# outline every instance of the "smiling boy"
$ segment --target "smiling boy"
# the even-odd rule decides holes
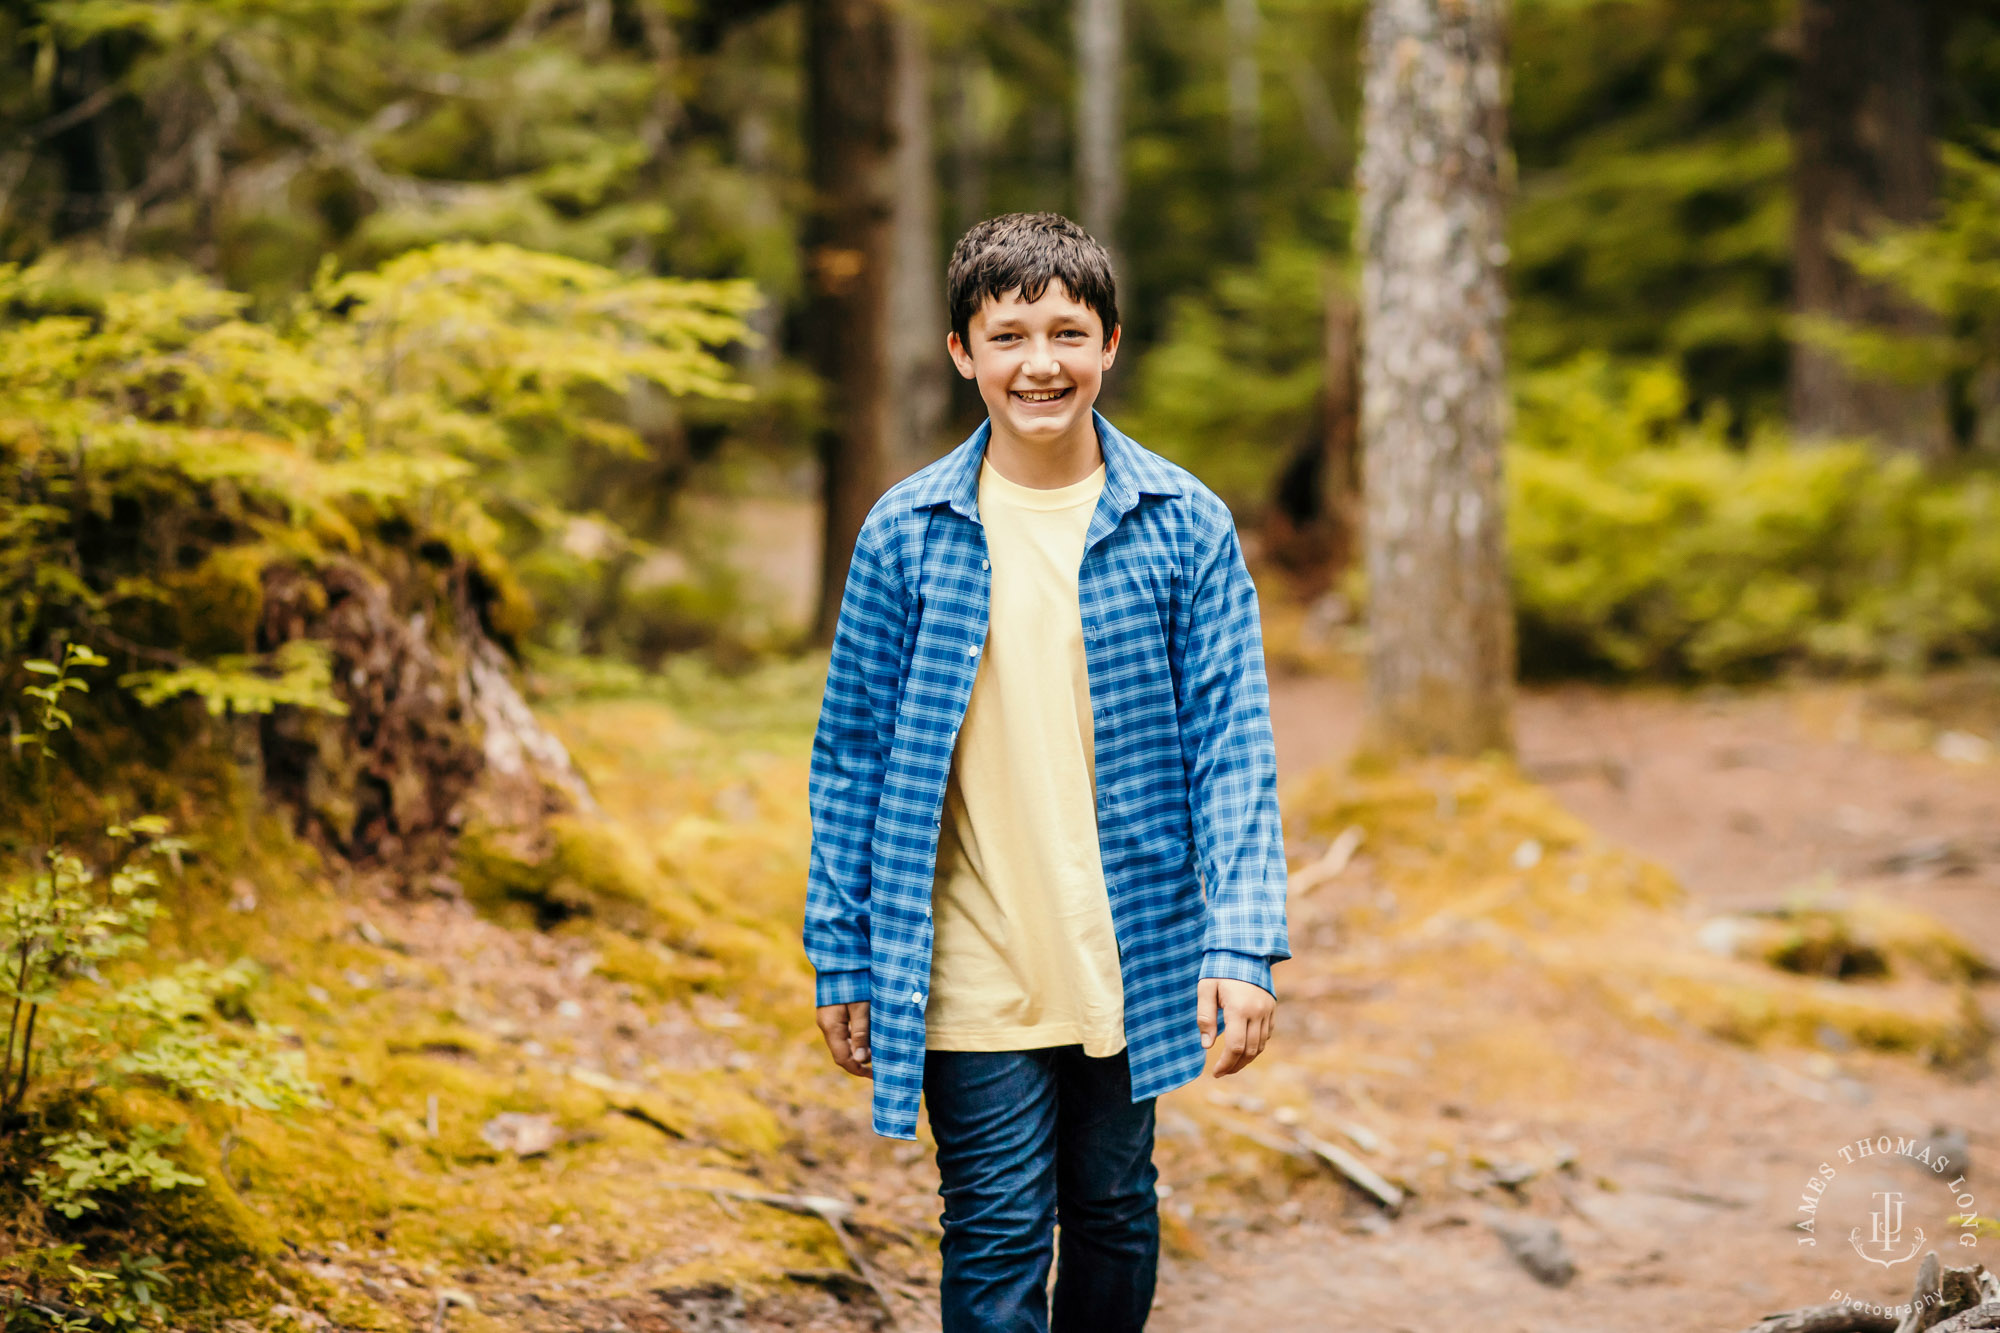
[[[950,356],[987,405],[988,421],[951,453],[890,490],[866,519],[850,566],[811,763],[812,850],[804,940],[817,977],[817,1021],[837,1064],[874,1082],[874,1129],[912,1138],[921,1097],[936,1141],[944,1209],[942,1304],[945,1333],[1112,1333],[1143,1328],[1152,1301],[1158,1248],[1153,1099],[1198,1075],[1219,1033],[1218,1077],[1240,1070],[1264,1049],[1275,1013],[1270,964],[1287,956],[1282,845],[1256,598],[1227,508],[1195,478],[1124,437],[1093,409],[1120,338],[1112,265],[1101,245],[1056,214],[1013,214],[977,225],[958,243],[949,266]],[[1051,1312],[1047,1282],[1055,1224],[1062,1236]]]

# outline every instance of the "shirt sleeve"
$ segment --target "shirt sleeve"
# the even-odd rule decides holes
[[[830,656],[827,681],[812,748],[808,791],[812,832],[804,929],[805,950],[817,974],[816,1005],[843,1003],[869,999],[871,847],[893,733],[905,649],[906,621],[902,592],[866,528],[851,560]]]
[[[1257,598],[1234,527],[1225,520],[1223,533],[1194,571],[1180,674],[1180,725],[1198,865],[1208,905],[1201,976],[1239,979],[1272,990],[1270,963],[1290,957],[1286,923],[1286,869],[1276,788],[1276,765]]]

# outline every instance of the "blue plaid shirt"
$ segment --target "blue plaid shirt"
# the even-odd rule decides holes
[[[1190,474],[1139,446],[1093,413],[1107,472],[1086,536],[1078,586],[1096,744],[1096,806],[1102,862],[1120,954],[1132,1094],[1139,1101],[1196,1078],[1205,1063],[1197,1025],[1198,977],[1234,978],[1272,989],[1271,962],[1289,957],[1285,919],[1286,876],[1257,600],[1227,507]],[[932,883],[948,773],[988,629],[990,574],[976,493],[990,422],[950,453],[889,490],[869,513],[856,543],[834,640],[809,773],[812,837],[804,942],[817,976],[817,1004],[871,1001],[875,1131],[912,1139],[921,1095],[932,942]]]

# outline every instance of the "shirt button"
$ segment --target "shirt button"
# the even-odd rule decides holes
[[[982,560],[982,570],[990,570],[990,562],[987,560]]]
[[[977,657],[979,650],[978,644],[967,644],[967,655]]]
[[[916,1005],[920,1006],[923,1004],[924,998],[921,991],[913,991],[911,997],[911,1002]]]
[[[923,911],[924,915],[928,918],[932,917],[933,911],[932,904],[927,902],[924,906]]]

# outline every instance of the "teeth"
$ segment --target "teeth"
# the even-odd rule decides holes
[[[1017,391],[1021,397],[1028,401],[1038,402],[1051,401],[1061,397],[1068,390],[1052,390],[1048,391]]]

